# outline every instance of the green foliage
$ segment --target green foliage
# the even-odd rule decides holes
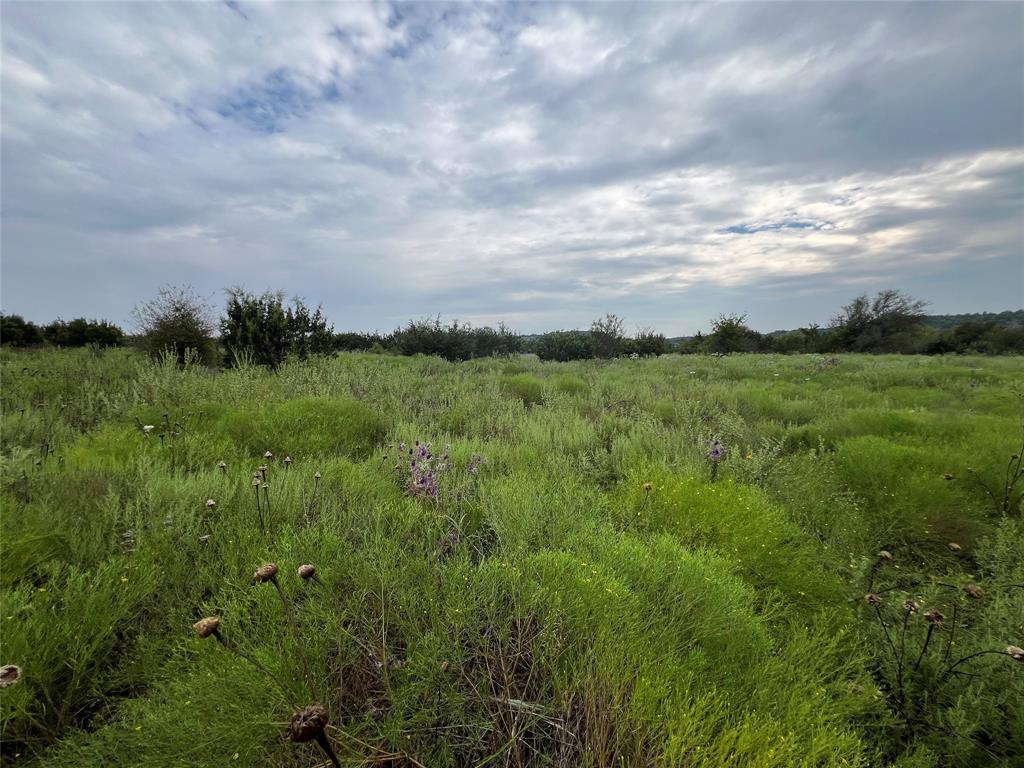
[[[554,361],[565,362],[575,360],[589,359],[596,356],[596,348],[594,339],[591,333],[583,331],[556,331],[543,334],[534,341],[533,350],[542,361]]]
[[[296,617],[317,697],[330,711],[329,735],[344,764],[832,767],[1011,765],[1021,751],[1023,666],[1000,653],[965,661],[952,681],[936,687],[949,659],[1021,644],[1024,603],[1020,505],[996,508],[983,485],[999,489],[1009,456],[1018,449],[1020,359],[789,355],[699,356],[550,364],[528,356],[463,362],[359,353],[221,370],[149,359],[129,349],[90,350],[0,350],[4,405],[0,435],[0,634],[5,662],[21,666],[23,679],[0,691],[3,761],[28,766],[324,765],[315,746],[286,739],[291,713],[310,700],[298,645],[275,587],[251,582],[259,563],[277,561],[279,583]],[[900,703],[892,651],[874,611],[863,601],[873,572],[890,632],[900,630],[898,606],[907,595],[947,616]],[[411,498],[395,466],[394,444],[417,437],[449,448],[438,497]],[[203,615],[218,615],[225,639],[272,675],[189,627]],[[916,614],[904,642],[914,659],[924,646],[924,618]],[[709,439],[720,439],[726,451],[711,482]],[[321,584],[295,575],[301,563],[314,563]],[[258,505],[251,476],[267,465]],[[984,588],[980,600],[963,592],[971,582]],[[882,548],[895,558],[876,568]]]
[[[214,310],[208,301],[199,295],[189,286],[167,286],[160,289],[157,298],[138,304],[132,312],[144,349],[154,358],[169,354],[179,364],[183,364],[192,357],[204,364],[216,363],[217,353],[214,340],[215,318]]]
[[[319,307],[313,312],[297,297],[290,306],[285,306],[283,292],[267,292],[260,296],[249,294],[239,288],[228,290],[228,300],[225,315],[220,321],[221,341],[226,350],[225,364],[232,365],[243,360],[277,369],[290,354],[305,360],[310,354],[326,354],[333,350],[334,335]]]

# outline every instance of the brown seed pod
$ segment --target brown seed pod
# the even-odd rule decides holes
[[[962,546],[956,542],[950,542],[946,545],[948,549],[953,552],[958,552],[962,550]]]
[[[938,627],[943,626],[945,617],[942,613],[936,610],[935,610],[924,613],[924,618],[930,623]]]
[[[314,479],[316,480],[320,480],[321,478],[322,477],[320,472],[318,470],[314,475]]]
[[[273,453],[269,450],[265,452],[264,457],[265,459],[269,460],[273,459]]]
[[[982,599],[984,596],[984,592],[982,588],[976,584],[972,583],[965,586],[964,590],[967,595],[972,598],[978,600]]]
[[[955,479],[954,475],[950,473],[946,473],[943,475],[943,479],[947,481],[951,481]]]
[[[314,565],[310,564],[304,564],[299,566],[297,573],[300,578],[304,580],[308,580],[316,575],[316,569]]]
[[[1020,662],[1024,662],[1024,649],[1017,646],[1009,645],[1004,651],[1016,661]]]
[[[903,610],[909,614],[913,613],[917,613],[920,609],[920,605],[915,601],[911,599],[907,599],[903,604]]]
[[[227,463],[222,460],[217,465],[217,467],[223,471],[226,471],[227,467]]]
[[[284,465],[289,465],[291,464],[293,460],[290,456],[286,456],[283,461]]]
[[[650,493],[653,487],[652,483],[650,482],[645,482],[643,485],[643,489],[646,493]]]
[[[271,581],[276,578],[278,571],[278,566],[274,563],[267,563],[260,566],[254,573],[254,578],[256,582],[261,583]]]
[[[883,550],[879,551],[878,556],[880,560],[887,561],[892,561],[893,557],[892,553],[887,550]]]
[[[883,598],[874,593],[870,593],[865,596],[865,602],[873,607],[880,607],[884,602]]]
[[[193,624],[193,628],[200,638],[206,638],[218,632],[220,621],[219,617],[211,616],[202,619]]]
[[[206,502],[206,507],[210,509],[212,509],[216,507],[216,501],[213,499],[208,499]]]
[[[16,665],[5,665],[0,668],[0,688],[7,688],[17,683],[21,679],[22,671],[20,667]]]
[[[307,742],[317,737],[325,728],[329,720],[328,711],[318,703],[314,703],[294,713],[290,724],[289,733],[290,739],[295,742]]]

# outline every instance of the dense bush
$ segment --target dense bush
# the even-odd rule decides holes
[[[480,357],[507,355],[521,351],[523,347],[521,338],[501,323],[497,330],[489,327],[472,328],[471,324],[454,321],[449,325],[444,325],[438,317],[432,319],[410,320],[406,326],[395,331],[390,338],[394,349],[404,355],[426,354],[438,356],[450,361],[467,360]]]
[[[591,332],[573,330],[571,331],[556,331],[543,334],[534,340],[533,350],[541,360],[564,362],[574,360],[589,359],[596,356],[595,344]]]
[[[241,358],[276,369],[290,354],[303,359],[312,354],[326,354],[333,350],[335,337],[320,308],[312,312],[300,298],[295,298],[291,305],[285,305],[283,292],[267,292],[259,297],[236,288],[229,290],[226,311],[220,322],[222,344],[226,349],[225,364],[232,365]]]
[[[111,346],[120,346],[124,340],[124,333],[118,326],[107,321],[91,320],[79,318],[70,321],[56,320],[41,327],[17,315],[0,315],[0,343],[11,346],[20,347],[36,346],[45,342],[54,346],[67,347],[79,347],[93,345],[104,347]]]
[[[40,328],[34,322],[25,320],[22,316],[15,314],[6,314],[0,313],[0,344],[16,347],[27,347],[36,346],[43,343],[44,339]]]

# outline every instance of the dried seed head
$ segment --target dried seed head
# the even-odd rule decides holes
[[[316,572],[315,566],[311,564],[303,564],[299,566],[297,573],[299,577],[305,580],[312,578]]]
[[[321,474],[318,470],[313,476],[315,480],[320,480],[321,478]]]
[[[268,469],[268,465],[260,465],[258,468],[258,473],[262,474],[266,473]]]
[[[295,742],[307,742],[317,737],[325,728],[329,720],[328,711],[318,703],[314,703],[294,713],[290,724],[289,733],[290,739]]]
[[[972,583],[965,586],[964,590],[967,595],[972,598],[978,600],[982,599],[984,596],[984,592],[982,588],[976,584]]]
[[[215,507],[216,507],[216,501],[212,499],[208,499],[206,502],[206,507],[211,509]]]
[[[205,617],[193,624],[193,628],[200,638],[206,638],[218,631],[220,621],[219,617]]]
[[[950,473],[946,473],[943,475],[943,479],[947,481],[951,481],[955,479],[954,475]]]
[[[873,607],[879,607],[885,602],[882,598],[876,594],[870,593],[865,596],[865,602]]]
[[[907,599],[903,604],[903,610],[909,614],[918,612],[920,608],[920,604],[911,599]]]
[[[21,679],[22,671],[20,667],[16,665],[5,665],[0,668],[0,688],[7,688],[17,683]]]
[[[943,626],[945,617],[942,613],[936,610],[932,610],[924,614],[924,618],[930,623],[938,627]]]
[[[254,476],[251,483],[253,487],[259,488],[260,484],[260,481],[258,475]]]
[[[256,582],[261,583],[273,580],[276,576],[278,572],[278,566],[274,563],[267,563],[260,566],[254,573],[254,578]]]
[[[892,553],[887,550],[883,550],[879,551],[878,556],[880,560],[887,561],[892,561],[893,557]]]
[[[958,552],[962,550],[962,546],[956,542],[950,542],[946,545],[948,549],[953,552]]]
[[[265,459],[269,460],[273,459],[273,453],[269,450],[265,452],[264,457]]]
[[[645,482],[643,485],[643,489],[646,493],[650,493],[651,489],[652,491],[653,486],[651,482]]]
[[[1024,662],[1024,649],[1017,646],[1010,645],[1006,647],[1005,652],[1016,661],[1020,662]]]
[[[286,456],[283,461],[284,465],[289,465],[291,464],[293,460],[290,456]]]
[[[225,463],[222,459],[219,463],[218,461],[217,467],[222,470],[226,470],[227,466],[226,461]]]
[[[143,433],[148,435],[150,433],[155,429],[154,425],[144,425],[142,428]]]

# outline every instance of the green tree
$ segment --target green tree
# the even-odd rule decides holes
[[[608,313],[604,318],[596,320],[592,323],[590,333],[593,341],[594,351],[597,357],[606,359],[620,356],[623,352],[625,338],[624,327],[624,321],[616,315]]]
[[[172,353],[180,364],[184,362],[190,349],[204,363],[213,365],[216,361],[216,345],[214,340],[215,318],[214,310],[209,301],[198,295],[191,286],[166,286],[160,289],[156,298],[137,305],[131,313],[144,348],[155,357],[168,352]]]

